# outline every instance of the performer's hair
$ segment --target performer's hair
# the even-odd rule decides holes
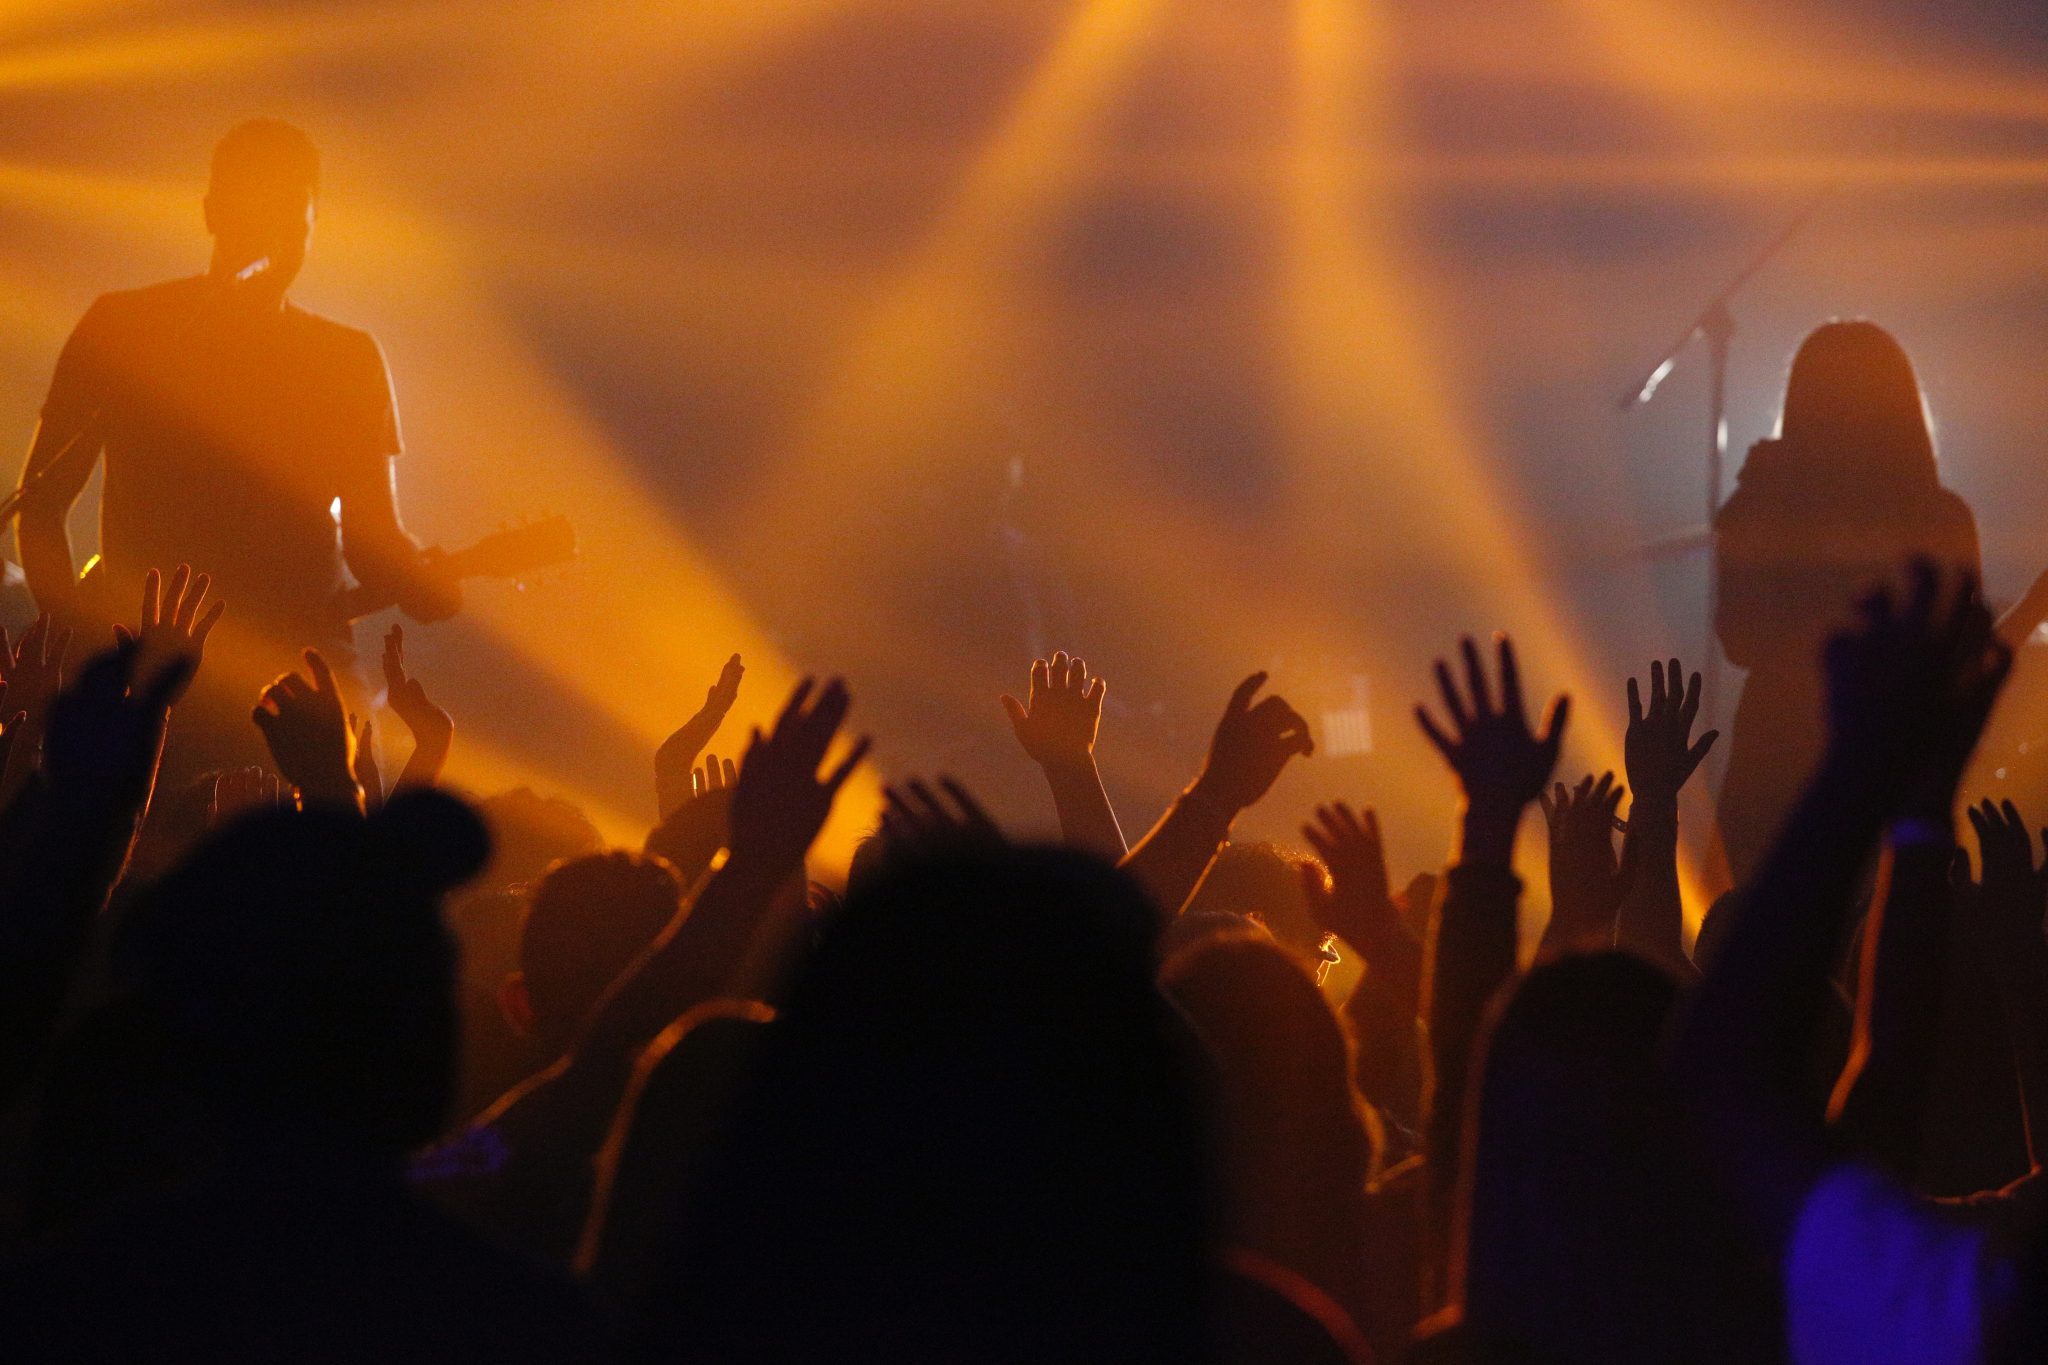
[[[217,144],[212,155],[210,191],[215,192],[227,187],[255,185],[318,191],[320,172],[319,153],[306,133],[296,126],[277,119],[262,118],[245,121],[228,131]]]
[[[1865,320],[1837,321],[1820,326],[1805,339],[1792,363],[1781,417],[1780,437],[1813,457],[1853,460],[1858,468],[1874,476],[1886,472],[1918,484],[1937,478],[1931,423],[1912,363],[1901,344],[1885,329]]]

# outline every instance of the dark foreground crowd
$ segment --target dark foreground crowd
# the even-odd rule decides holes
[[[1715,737],[1693,734],[1700,684],[1673,659],[1628,682],[1625,774],[1558,774],[1568,698],[1533,726],[1512,644],[1464,642],[1417,717],[1464,792],[1449,868],[1393,889],[1374,812],[1335,802],[1305,815],[1310,857],[1229,842],[1232,824],[1312,742],[1303,718],[1254,674],[1226,700],[1200,771],[1150,830],[1128,849],[1092,758],[1104,687],[1078,659],[1040,660],[1008,717],[1058,809],[1061,845],[1014,844],[948,779],[895,787],[840,896],[808,880],[805,856],[868,742],[850,737],[845,687],[806,681],[736,761],[709,756],[743,678],[737,657],[654,760],[661,818],[641,851],[604,850],[576,810],[520,792],[469,805],[435,787],[453,727],[389,639],[383,681],[417,748],[387,793],[321,656],[266,690],[254,714],[274,764],[165,789],[156,762],[214,618],[203,578],[151,579],[137,624],[94,652],[40,623],[6,650],[0,769],[0,1081],[6,1105],[0,1359],[847,1362],[2036,1361],[2048,1357],[2047,1272],[2031,1145],[2048,1093],[2048,883],[2031,828],[2010,804],[1970,807],[1973,848],[1956,845],[1957,787],[2011,662],[1970,577],[1917,562],[1866,597],[1824,652],[1824,750],[1775,842],[1686,953],[1677,863],[1678,797]],[[1518,963],[1515,831],[1533,804],[1549,822],[1552,917],[1533,966]],[[1319,984],[1332,946],[1366,970],[1335,1007]]]

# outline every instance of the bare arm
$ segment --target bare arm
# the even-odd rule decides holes
[[[1691,737],[1701,700],[1701,675],[1695,671],[1688,680],[1676,658],[1667,663],[1652,662],[1650,700],[1646,710],[1635,678],[1628,680],[1629,725],[1625,737],[1626,770],[1632,797],[1623,855],[1623,891],[1615,936],[1618,945],[1638,953],[1686,980],[1696,975],[1683,947],[1683,909],[1677,872],[1679,794],[1718,739],[1718,731],[1708,731],[1695,742]]]
[[[2048,862],[2035,865],[2032,832],[2010,801],[1996,806],[1988,800],[1968,811],[1980,845],[1981,884],[1956,886],[1956,908],[1976,955],[1994,982],[2017,1073],[2030,1161],[2039,1170],[2048,1151],[2048,938],[2044,938],[2044,911],[2048,911]],[[2042,831],[2043,850],[2048,853],[2048,831]]]
[[[97,463],[101,438],[89,420],[66,422],[43,421],[37,428],[23,474],[24,495],[18,527],[18,543],[25,577],[40,611],[63,621],[76,614],[77,582],[68,524],[71,510]],[[45,474],[62,458],[54,473]]]
[[[1093,753],[1107,686],[1105,679],[1090,676],[1086,662],[1058,651],[1050,660],[1039,660],[1032,666],[1027,703],[1005,694],[1001,700],[1022,748],[1040,767],[1048,783],[1066,844],[1117,861],[1129,850],[1102,783]]]
[[[1865,929],[1863,987],[1857,1000],[1855,1045],[1834,1092],[1831,1117],[1835,1136],[1842,1146],[1876,1160],[1907,1184],[1919,1186],[1924,1174],[1923,1124],[1930,1078],[1938,1060],[1949,949],[1949,878],[1955,845],[1947,830],[1929,829],[1904,845],[1889,840],[1881,857],[1878,891]]]
[[[438,571],[443,558],[438,550],[422,551],[400,520],[396,498],[394,468],[389,457],[367,463],[361,473],[341,487],[341,528],[344,560],[368,601],[394,603],[416,621],[431,622],[445,619],[461,608],[460,581]]]
[[[1263,672],[1248,677],[1236,688],[1216,729],[1203,770],[1121,864],[1142,883],[1166,920],[1177,915],[1199,887],[1238,814],[1265,795],[1290,757],[1314,752],[1306,722],[1282,698],[1270,695],[1254,705],[1251,700],[1267,679]]]
[[[1433,1224],[1440,1231],[1447,1227],[1458,1171],[1468,1074],[1486,1003],[1515,970],[1516,918],[1521,883],[1512,870],[1512,848],[1526,806],[1537,800],[1555,767],[1569,713],[1569,699],[1558,697],[1540,737],[1528,726],[1514,650],[1504,636],[1498,643],[1498,701],[1472,639],[1462,642],[1466,686],[1462,693],[1442,660],[1435,669],[1448,721],[1441,724],[1426,708],[1417,707],[1418,722],[1459,780],[1465,802],[1457,851],[1429,937],[1426,1016],[1430,1033],[1430,1067],[1425,1112]]]

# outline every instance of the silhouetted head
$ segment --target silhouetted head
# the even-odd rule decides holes
[[[1707,1180],[1688,1157],[1659,1062],[1661,1035],[1678,995],[1675,983],[1661,970],[1626,953],[1610,951],[1564,957],[1531,971],[1495,1010],[1475,1076],[1467,1144],[1466,1192],[1453,1277],[1466,1322],[1483,1333],[1521,1341],[1561,1359],[1710,1360],[1754,1358],[1739,1344],[1765,1321],[1769,1275],[1744,1260],[1741,1238],[1716,1208]]]
[[[681,1257],[648,1293],[656,1346],[706,1360],[1178,1360],[1199,1357],[1209,1241],[1200,1109],[1192,1080],[1192,1039],[1152,983],[1154,911],[1138,885],[1097,859],[1067,850],[995,846],[890,861],[854,887],[843,912],[827,924],[765,1040],[758,1072],[727,1147],[700,1188]]]
[[[1190,913],[1214,911],[1259,918],[1278,941],[1301,954],[1313,954],[1323,934],[1314,922],[1303,891],[1298,860],[1271,843],[1227,844],[1221,851],[1187,908]]]
[[[439,918],[440,898],[481,866],[488,851],[483,828],[469,808],[441,793],[401,794],[367,822],[332,812],[268,812],[247,816],[212,838],[151,890],[124,925],[116,959],[144,1005],[162,1019],[200,1102],[229,1132],[246,1125],[299,1132],[320,1143],[394,1156],[433,1137],[445,1120],[454,1064],[453,950]]]
[[[1364,1111],[1352,1083],[1352,1045],[1341,1023],[1302,964],[1264,936],[1243,933],[1207,939],[1169,959],[1160,977],[1164,990],[1193,1022],[1215,1065],[1227,1159],[1236,1165],[1274,1168],[1271,1174],[1321,1191],[1328,1202],[1361,1196],[1372,1173],[1372,1154]]]
[[[541,795],[524,786],[492,794],[476,803],[492,839],[492,858],[478,881],[487,888],[517,887],[534,881],[555,862],[598,851],[604,846],[601,834],[580,807],[564,799]]]
[[[221,140],[214,150],[208,190],[204,200],[205,223],[215,240],[215,265],[233,274],[265,258],[270,264],[261,274],[262,288],[281,293],[298,275],[304,263],[315,224],[320,171],[318,151],[304,132],[292,125],[275,119],[254,119],[235,126]]]
[[[1937,481],[1933,440],[1926,406],[1910,358],[1892,334],[1868,321],[1834,321],[1817,328],[1802,343],[1791,364],[1778,438],[1807,459],[1825,460],[1845,467],[1844,472],[1928,487]]]
[[[677,914],[683,889],[674,870],[660,859],[614,851],[586,855],[555,865],[534,886],[521,939],[519,974],[508,984],[504,1002],[511,1021],[555,1052],[566,1048],[598,999]]]

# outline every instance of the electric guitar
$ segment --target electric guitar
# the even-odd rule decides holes
[[[519,578],[572,561],[576,554],[576,533],[566,517],[555,515],[487,535],[467,548],[445,556],[440,570],[457,578]],[[92,616],[113,620],[123,619],[126,605],[106,601],[109,589],[99,556],[94,556],[80,576],[78,599]],[[332,619],[350,622],[397,604],[397,595],[392,592],[373,593],[358,585],[339,591],[330,602]]]

